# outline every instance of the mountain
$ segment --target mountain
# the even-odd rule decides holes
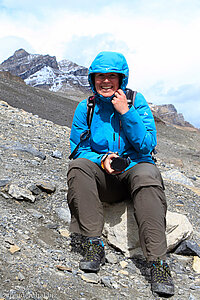
[[[155,119],[162,121],[166,123],[176,125],[185,127],[194,128],[194,126],[187,121],[185,121],[183,114],[179,113],[177,113],[177,111],[174,105],[172,104],[157,105],[150,103],[149,104],[149,105],[153,114]]]
[[[48,115],[51,120],[56,123],[62,125],[71,124],[73,112],[70,119],[66,124],[66,120],[56,116],[55,111],[60,109],[63,110],[61,114],[64,114],[64,103],[66,104],[66,98],[77,101],[87,98],[91,93],[87,77],[88,69],[66,59],[57,62],[56,57],[55,56],[36,54],[31,54],[23,49],[19,49],[9,58],[0,64],[0,77],[3,78],[11,79],[10,84],[7,80],[7,87],[14,84],[15,86],[14,90],[8,89],[13,96],[9,97],[9,92],[5,93],[5,79],[4,82],[4,87],[0,92],[0,97],[11,105],[22,108],[26,110],[37,114],[44,118]],[[158,122],[164,122],[170,124],[192,128],[194,128],[189,122],[185,121],[183,115],[178,113],[173,104],[163,105],[156,105],[149,103],[155,119]],[[19,94],[17,90],[16,81],[20,82],[20,79],[25,82],[27,86],[41,89],[36,91],[25,88],[22,94]],[[47,112],[44,112],[51,106],[49,102],[51,102],[55,110]],[[74,110],[77,104],[72,103],[67,107],[73,106],[72,113]],[[11,82],[14,78],[15,84]],[[55,98],[56,103],[54,105],[53,103]],[[50,94],[44,92],[54,92]],[[30,99],[26,99],[28,94]],[[36,92],[37,97],[33,96]],[[42,96],[43,101],[39,100]],[[48,103],[48,105],[44,105],[44,103]],[[21,86],[19,89],[22,90]]]
[[[41,88],[50,90],[51,91],[65,93],[65,91],[69,91],[79,90],[83,92],[89,92],[89,86],[87,78],[88,69],[84,67],[78,65],[66,59],[59,62],[58,63],[55,56],[35,54],[31,54],[23,49],[19,49],[10,57],[2,63],[0,65],[0,71],[7,71],[14,75],[21,77],[25,82],[28,85]]]

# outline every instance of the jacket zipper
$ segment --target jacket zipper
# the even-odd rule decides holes
[[[121,119],[119,122],[119,131],[118,144],[118,150],[120,150],[120,141],[121,127]]]
[[[119,119],[119,127],[118,142],[116,139],[117,132],[114,132],[113,135],[113,152],[116,152],[117,149],[117,153],[120,149],[121,144],[120,140],[121,132],[122,124],[121,126],[121,122]],[[114,112],[114,116],[115,122],[114,122],[116,125],[116,115]],[[117,145],[116,143],[117,141]]]

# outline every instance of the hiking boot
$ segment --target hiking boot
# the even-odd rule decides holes
[[[169,267],[167,263],[159,259],[155,260],[157,261],[152,261],[151,264],[151,286],[152,292],[154,292],[161,296],[173,296],[174,294],[174,286]]]
[[[84,247],[85,253],[84,258],[80,261],[79,266],[80,269],[84,271],[93,272],[98,272],[100,268],[100,264],[101,265],[105,263],[105,258],[104,245],[100,238],[88,238],[85,243]]]

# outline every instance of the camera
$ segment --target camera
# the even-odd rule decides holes
[[[129,157],[125,158],[121,157],[114,157],[112,160],[110,165],[112,169],[116,171],[121,172],[126,169],[129,165],[130,163],[130,159]]]

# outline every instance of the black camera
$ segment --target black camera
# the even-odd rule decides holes
[[[126,169],[129,165],[130,163],[130,159],[129,157],[125,158],[121,157],[114,157],[112,160],[110,165],[112,169],[116,171],[121,172]]]

